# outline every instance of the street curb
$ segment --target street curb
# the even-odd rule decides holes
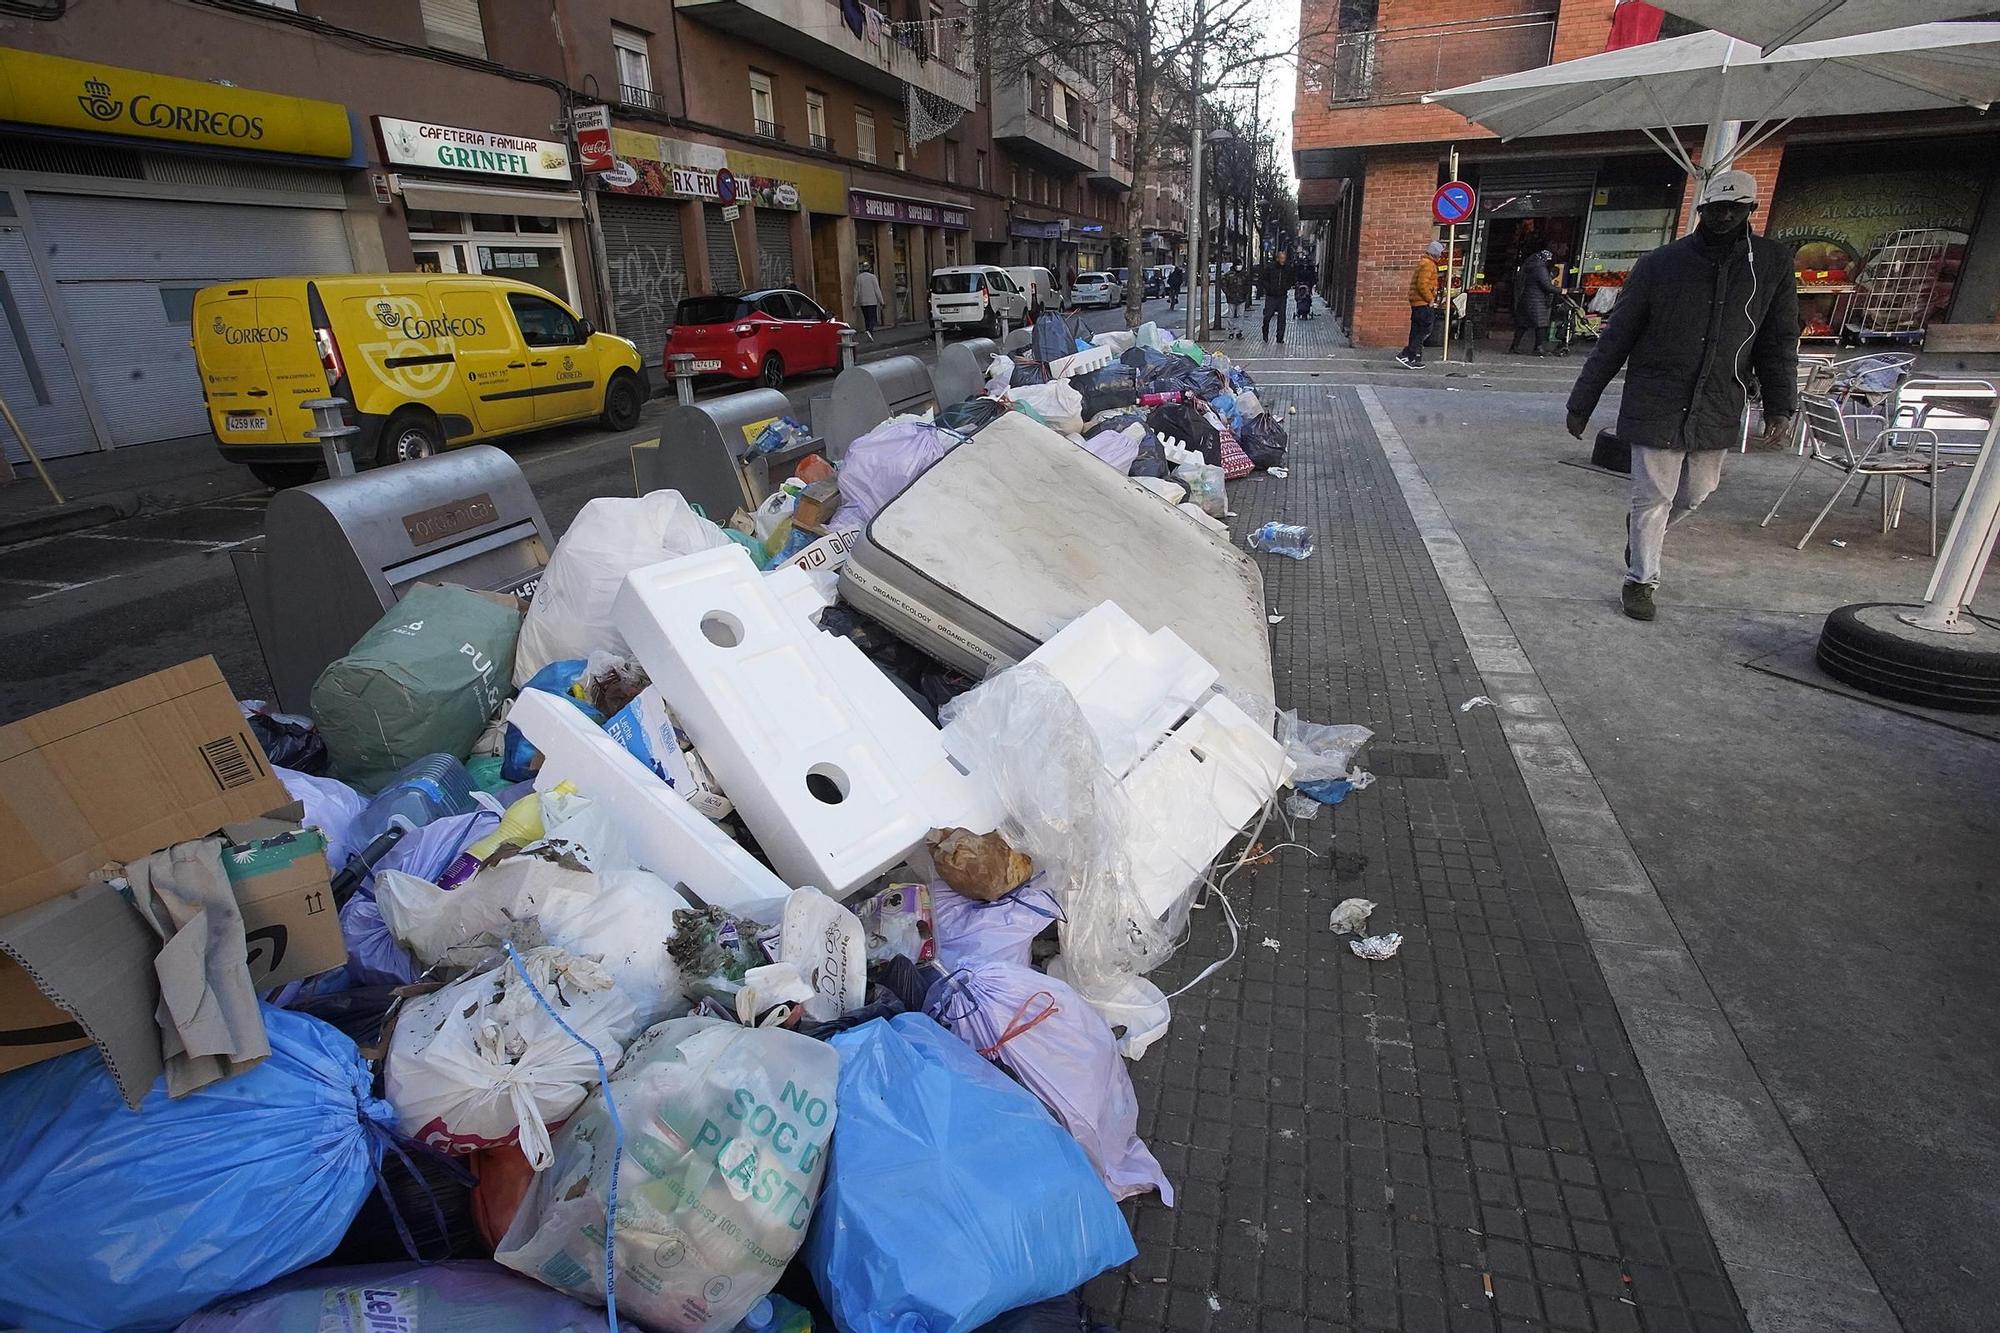
[[[20,516],[0,518],[0,549],[47,537],[62,535],[108,524],[138,512],[135,496],[129,508],[118,503],[95,500],[70,502],[58,507],[35,511]]]
[[[1495,597],[1372,387],[1354,389],[1392,471],[1469,647],[1623,1024],[1752,1329],[1759,1333],[1837,1327],[1845,1333],[1901,1333],[1902,1328],[1747,1053]]]

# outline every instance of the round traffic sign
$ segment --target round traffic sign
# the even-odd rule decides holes
[[[1474,212],[1476,195],[1472,187],[1463,182],[1452,181],[1437,189],[1433,199],[1433,212],[1435,220],[1442,225],[1457,225],[1468,221]]]
[[[734,204],[737,199],[737,181],[730,169],[718,169],[715,177],[719,202],[725,205]]]

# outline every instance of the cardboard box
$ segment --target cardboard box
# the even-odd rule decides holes
[[[95,1043],[133,1105],[160,1071],[158,1040],[153,1018],[158,986],[151,964],[159,942],[134,908],[102,879],[123,863],[284,806],[290,798],[273,774],[213,658],[202,658],[0,727],[0,955],[0,1072]],[[312,873],[302,860],[295,874]]]
[[[233,827],[225,831],[232,841],[223,849],[223,864],[243,919],[252,983],[261,992],[343,965],[347,955],[329,882],[330,872],[325,856],[326,839],[319,831],[294,827],[248,831]]]
[[[732,812],[733,806],[680,729],[656,686],[649,686],[604,724],[604,731],[688,801],[692,807],[711,820],[721,820]]]

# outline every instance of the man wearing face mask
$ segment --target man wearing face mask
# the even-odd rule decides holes
[[[1757,206],[1757,182],[1748,172],[1727,170],[1702,186],[1695,232],[1644,255],[1630,272],[1596,348],[1583,367],[1567,402],[1567,430],[1580,440],[1608,383],[1622,367],[1626,378],[1615,433],[1632,448],[1632,485],[1622,603],[1626,616],[1651,621],[1665,530],[1695,509],[1719,483],[1723,452],[1739,442],[1748,373],[1757,375],[1767,426],[1766,441],[1788,438],[1797,408],[1797,295],[1791,248],[1751,233],[1748,223]]]

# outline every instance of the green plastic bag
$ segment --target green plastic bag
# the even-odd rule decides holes
[[[387,612],[345,655],[328,666],[313,686],[311,708],[338,776],[365,791],[374,791],[416,757],[441,752],[464,758],[508,693],[522,614],[512,601],[453,585],[419,585]]]
[[[1198,366],[1206,366],[1208,362],[1208,354],[1196,344],[1185,340],[1176,340],[1170,345],[1169,352],[1184,355],[1195,361]]]

